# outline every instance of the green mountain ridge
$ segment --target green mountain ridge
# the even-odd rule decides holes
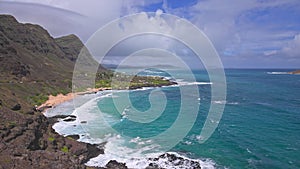
[[[59,38],[53,38],[45,29],[38,25],[19,23],[13,16],[7,15],[0,15],[0,72],[1,70],[0,81],[1,89],[0,99],[6,107],[13,107],[15,103],[14,102],[20,103],[22,107],[30,108],[33,104],[41,102],[38,98],[40,94],[46,95],[60,92],[63,93],[71,92],[71,84],[73,71],[76,59],[82,48],[83,44],[77,36],[73,35],[64,36]],[[101,66],[99,66],[99,70],[107,71]],[[8,91],[14,91],[13,94]],[[31,102],[31,105],[26,104]],[[24,102],[25,99],[28,103]]]

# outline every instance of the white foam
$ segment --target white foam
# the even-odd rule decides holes
[[[115,160],[121,163],[125,163],[128,168],[146,168],[152,163],[158,166],[163,168],[184,169],[192,168],[192,161],[200,164],[201,168],[207,169],[211,169],[215,168],[215,164],[212,160],[208,159],[204,160],[196,159],[191,159],[189,158],[174,152],[167,152],[177,157],[185,160],[181,160],[181,164],[179,164],[179,160],[171,161],[166,157],[161,156],[165,152],[160,152],[154,151],[159,149],[159,146],[154,144],[151,139],[146,141],[138,137],[129,140],[129,144],[132,146],[125,145],[128,144],[124,138],[119,135],[109,135],[112,136],[106,139],[107,143],[104,147],[105,148],[104,153],[96,157],[89,160],[86,164],[87,166],[91,166],[104,167],[111,160]]]
[[[183,144],[190,145],[194,144],[190,141],[184,141]]]
[[[267,74],[279,75],[280,74],[289,74],[289,72],[267,72]]]
[[[225,104],[234,105],[238,105],[240,103],[238,102],[228,102]]]
[[[153,89],[156,87],[141,87],[143,88],[134,89],[137,91],[141,91]]]
[[[181,86],[194,85],[210,85],[213,83],[211,82],[190,82],[180,81],[176,81],[180,87]]]
[[[111,93],[107,93],[104,95],[98,96],[86,101],[85,103],[81,103],[78,107],[74,109],[74,105],[70,105],[72,106],[73,112],[68,114],[76,116],[76,119],[73,121],[66,122],[62,120],[68,119],[68,117],[64,119],[60,119],[57,123],[55,123],[52,127],[55,131],[61,135],[73,135],[75,134],[87,136],[88,135],[85,130],[85,125],[87,124],[82,124],[81,121],[86,121],[86,123],[90,123],[93,120],[97,119],[98,115],[99,114],[95,113],[94,114],[95,110],[98,110],[98,106],[97,104],[98,100],[103,98],[106,97],[111,97],[112,95]],[[105,117],[106,121],[113,123],[117,120],[108,114],[103,114]],[[52,110],[54,110],[59,112],[61,107],[57,107]],[[81,102],[81,100],[78,101]],[[102,126],[97,126],[100,127]]]
[[[225,100],[216,100],[211,102],[214,104],[224,104],[233,105],[237,105],[240,103],[238,102],[229,102]]]
[[[111,160],[115,160],[119,162],[126,163],[127,167],[132,168],[144,168],[148,166],[147,157],[144,153],[145,152],[156,148],[156,146],[151,144],[151,142],[147,142],[143,141],[138,137],[130,140],[130,144],[131,143],[138,146],[131,148],[130,149],[127,145],[126,147],[126,142],[123,138],[118,135],[110,135],[112,136],[107,139],[107,142],[105,146],[104,154],[102,154],[94,158],[91,159],[85,164],[89,166],[94,166],[103,167]]]
[[[217,104],[226,104],[227,103],[226,100],[214,100],[216,101],[212,101],[212,103]]]
[[[77,134],[80,136],[79,141],[96,144],[98,144],[106,142],[104,149],[104,153],[96,157],[89,160],[85,165],[91,166],[104,167],[111,160],[115,160],[122,163],[126,163],[126,166],[130,168],[146,168],[149,164],[153,163],[157,165],[158,167],[179,169],[191,168],[190,164],[185,162],[181,164],[175,164],[176,162],[169,161],[167,158],[159,158],[159,160],[152,160],[165,153],[158,150],[160,146],[156,144],[153,140],[148,140],[142,139],[138,137],[131,139],[126,139],[120,136],[120,135],[108,133],[100,138],[94,138],[82,128],[83,124],[79,123],[83,120],[87,121],[87,125],[91,123],[88,123],[95,118],[93,112],[92,114],[93,109],[97,108],[97,101],[102,98],[106,97],[110,97],[113,95],[110,93],[106,93],[106,94],[88,101],[76,108],[72,114],[77,116],[76,120],[72,122],[65,122],[61,120],[52,127],[60,134],[65,135]],[[202,168],[210,169],[215,167],[215,163],[211,160],[207,159],[205,160],[195,159],[191,159],[187,157],[180,155],[176,153],[171,153],[179,157],[191,161],[198,162]],[[103,114],[108,116],[110,115],[105,113]],[[126,109],[124,111],[126,117]],[[104,118],[109,120],[109,117]],[[192,142],[187,142],[188,145]]]

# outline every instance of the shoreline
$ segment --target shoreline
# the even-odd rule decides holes
[[[205,161],[198,158],[194,158],[190,157],[186,154],[181,154],[175,151],[171,152],[172,151],[166,152],[160,152],[152,156],[143,157],[139,158],[132,158],[130,162],[128,163],[121,158],[117,158],[113,157],[109,158],[103,158],[98,155],[106,156],[105,153],[106,146],[107,141],[99,143],[82,141],[77,140],[81,137],[81,134],[75,133],[77,134],[67,133],[71,135],[62,135],[58,133],[56,129],[53,128],[55,132],[64,137],[71,138],[77,142],[81,142],[85,144],[96,146],[102,152],[96,156],[85,161],[84,165],[88,167],[95,168],[125,168],[123,169],[132,168],[151,168],[154,166],[159,166],[161,160],[166,161],[166,165],[171,167],[180,166],[188,166],[191,168],[201,168],[204,166],[214,166],[216,162],[212,161]],[[108,90],[112,90],[109,88],[99,88],[95,89],[88,89],[87,91],[83,92],[74,93],[70,93],[64,96],[65,95],[59,94],[71,100],[77,96],[87,94],[92,94],[99,91]],[[56,119],[67,119],[63,122],[70,122],[75,121],[77,117],[73,115],[58,115],[49,118],[54,122]],[[60,96],[55,96],[57,97],[52,96],[49,100],[55,100],[55,98],[59,100]],[[94,155],[99,151],[94,151],[94,149],[88,151],[93,151],[95,152],[89,152]],[[105,162],[100,165],[96,160],[101,160]],[[139,164],[141,160],[145,163],[143,165]],[[179,161],[180,164],[175,163],[174,161]],[[52,127],[54,123],[51,124]],[[64,102],[58,103],[60,104]],[[67,101],[69,100],[64,100]],[[56,107],[51,107],[54,108]]]
[[[35,109],[38,111],[43,113],[44,114],[47,109],[52,108],[58,105],[71,100],[75,98],[76,96],[81,95],[97,93],[97,92],[107,90],[112,90],[112,87],[101,87],[99,88],[87,88],[86,91],[80,92],[71,92],[65,95],[62,94],[62,93],[55,95],[57,96],[50,95],[48,96],[48,100],[39,106],[35,106]],[[169,82],[168,84],[160,85],[154,85],[136,86],[127,88],[127,90],[131,90],[136,89],[147,87],[160,87],[176,85],[179,83],[170,81]],[[117,89],[115,90],[119,90],[121,89]]]
[[[52,108],[58,105],[71,100],[80,95],[90,94],[100,92],[98,91],[110,90],[112,89],[107,87],[105,88],[88,88],[86,91],[82,92],[71,92],[65,95],[62,94],[62,93],[55,95],[57,96],[50,95],[48,96],[48,100],[39,106],[35,106],[35,109],[39,111],[43,114],[44,114],[47,109]]]

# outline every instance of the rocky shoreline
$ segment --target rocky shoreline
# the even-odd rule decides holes
[[[84,169],[88,168],[115,169],[127,169],[126,164],[111,160],[106,164],[106,167],[91,167],[84,165],[90,159],[104,153],[104,148],[105,143],[98,145],[89,144],[89,143],[78,142],[79,136],[77,135],[71,135],[64,137],[56,133],[52,128],[53,124],[57,122],[60,119],[76,119],[76,116],[68,115],[64,115],[47,118],[39,111],[33,110],[23,114],[1,107],[0,110],[0,114],[2,118],[1,123],[5,125],[0,126],[0,169],[15,168],[51,168],[55,169],[68,168],[72,168]],[[199,162],[182,158],[171,154],[165,153],[158,157],[147,160],[152,161],[146,169],[156,169],[161,168],[156,163],[161,159],[163,159],[169,163],[173,163],[175,165],[189,164],[197,168],[201,168]]]
[[[87,168],[84,164],[91,158],[103,153],[102,149],[96,148],[99,146],[85,143],[81,143],[70,137],[64,137],[59,135],[52,129],[52,125],[57,121],[56,118],[52,118],[48,119],[39,112],[34,112],[30,115],[20,115],[19,113],[2,109],[0,112],[2,118],[13,120],[14,121],[1,126],[0,131],[0,168],[77,168]]]
[[[29,118],[27,115],[21,116],[16,112],[9,111],[9,118],[12,119],[17,118],[14,122],[0,127],[0,169],[15,168],[49,168],[54,169],[69,168],[71,169],[76,168],[78,169],[95,168],[99,167],[89,167],[84,164],[90,159],[104,153],[103,148],[102,150],[103,145],[95,145],[76,141],[80,136],[74,135],[64,137],[59,135],[52,129],[52,125],[60,118],[65,118],[69,116],[59,116],[48,118],[46,117],[38,111],[33,111]],[[124,164],[112,160],[107,166],[106,168],[110,169],[127,168]],[[8,114],[1,110],[0,115],[8,120]]]

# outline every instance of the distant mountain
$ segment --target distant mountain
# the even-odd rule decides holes
[[[114,70],[118,68],[119,69],[142,69],[155,68],[170,69],[180,69],[180,67],[174,66],[170,64],[165,64],[146,66],[148,65],[142,66],[137,66],[133,64],[131,65],[124,65],[108,64],[102,64],[102,66],[108,69],[112,69]]]

